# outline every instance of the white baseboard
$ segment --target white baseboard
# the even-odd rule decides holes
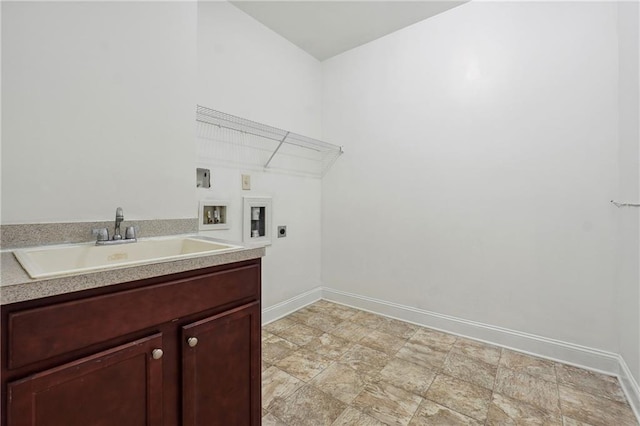
[[[640,423],[640,386],[632,374],[627,364],[622,356],[618,355],[619,361],[619,370],[617,374],[623,390],[637,418]]]
[[[328,300],[389,317],[473,339],[540,357],[611,375],[617,376],[632,408],[640,422],[640,389],[623,358],[617,354],[544,337],[428,311],[324,287],[322,287],[322,298]]]
[[[306,292],[284,301],[272,306],[262,309],[262,325],[265,325],[283,317],[304,307],[321,299],[322,297],[322,287],[317,287]]]
[[[323,298],[333,301],[416,324],[504,347],[571,364],[586,366],[593,370],[614,374],[618,371],[618,354],[607,352],[569,343],[482,323],[437,313],[336,290],[324,287],[322,292]]]

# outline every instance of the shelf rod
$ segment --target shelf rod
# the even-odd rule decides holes
[[[612,203],[617,207],[640,207],[640,204],[636,203],[620,203],[613,200],[611,200],[611,204]]]
[[[290,132],[287,131],[287,132],[284,137],[280,142],[279,144],[270,157],[264,166],[265,170],[267,168],[274,157],[278,151],[285,141],[288,136]]]

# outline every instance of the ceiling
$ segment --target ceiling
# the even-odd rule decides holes
[[[269,28],[321,61],[433,16],[464,3],[469,0],[379,1],[263,1],[247,1],[241,0],[230,2]]]

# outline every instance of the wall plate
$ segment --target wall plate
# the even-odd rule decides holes
[[[242,189],[245,190],[250,190],[251,188],[251,176],[247,174],[243,174],[242,177]]]

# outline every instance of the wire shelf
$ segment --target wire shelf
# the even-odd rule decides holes
[[[321,178],[343,152],[342,147],[267,125],[235,116],[198,105],[196,111],[198,146],[198,154],[201,160],[228,167],[237,167],[281,172]]]

